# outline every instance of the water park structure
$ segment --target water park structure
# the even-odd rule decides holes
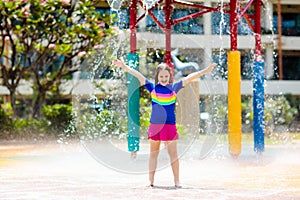
[[[174,71],[174,66],[171,57],[171,30],[172,26],[178,23],[198,17],[210,12],[223,12],[230,15],[230,51],[228,54],[228,130],[229,152],[233,157],[237,157],[241,152],[241,97],[240,84],[241,80],[240,71],[240,53],[237,47],[237,24],[241,18],[245,18],[255,35],[255,61],[253,64],[253,90],[254,128],[254,151],[260,153],[264,151],[264,72],[264,63],[262,59],[261,32],[261,7],[263,2],[260,0],[250,0],[243,8],[238,0],[232,0],[228,3],[214,7],[211,7],[189,2],[174,0],[159,0],[149,8],[145,6],[143,1],[131,0],[130,3],[130,52],[127,57],[129,66],[135,69],[139,68],[138,55],[136,52],[137,45],[136,36],[137,34],[136,27],[139,21],[148,14],[165,34],[165,61]],[[136,79],[128,74],[128,143],[129,151],[134,151],[138,150],[139,140],[139,101],[138,83]],[[200,11],[177,19],[172,19],[172,11],[175,4],[200,9]],[[164,23],[161,23],[151,11],[161,5],[164,12]],[[144,9],[144,13],[137,17],[137,6],[139,5]],[[252,15],[245,13],[252,5],[254,8],[254,12]]]

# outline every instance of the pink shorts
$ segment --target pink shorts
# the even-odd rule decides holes
[[[148,139],[164,141],[177,140],[178,138],[178,134],[177,129],[175,124],[150,124],[148,131]]]

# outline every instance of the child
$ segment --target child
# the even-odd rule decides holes
[[[153,187],[154,181],[154,177],[157,165],[157,160],[160,148],[161,141],[164,141],[166,145],[170,159],[174,178],[174,183],[176,188],[181,188],[179,180],[179,164],[177,150],[177,143],[178,135],[176,127],[175,104],[177,92],[193,80],[198,78],[203,75],[210,72],[217,64],[215,62],[205,69],[190,74],[179,81],[173,84],[171,69],[164,63],[159,64],[156,69],[155,76],[155,84],[145,78],[141,73],[125,65],[123,61],[118,60],[114,60],[114,64],[134,76],[139,80],[141,87],[143,84],[151,94],[152,102],[152,110],[149,129],[148,130],[148,138],[150,142],[149,174],[150,187]]]

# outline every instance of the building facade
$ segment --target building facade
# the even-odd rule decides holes
[[[282,0],[280,5],[281,27],[281,34],[278,33],[278,1],[272,0],[264,0],[261,7],[262,41],[263,57],[265,64],[265,77],[267,81],[266,88],[266,92],[271,94],[284,93],[300,94],[298,87],[300,83],[300,2],[292,0]],[[196,18],[176,24],[172,28],[171,47],[178,50],[178,57],[187,62],[196,62],[202,67],[207,66],[212,62],[218,62],[219,68],[212,75],[205,78],[207,80],[217,80],[223,85],[222,81],[226,82],[227,76],[227,53],[230,49],[230,30],[229,15],[224,12],[210,12]],[[165,40],[163,32],[148,15],[138,23],[137,44],[138,51],[144,53],[148,56],[141,57],[142,63],[162,62],[165,46]],[[243,17],[238,24],[238,49],[241,53],[241,65],[242,87],[244,94],[251,94],[252,65],[254,57],[255,37],[253,32]],[[194,8],[175,6],[171,17],[175,19],[200,10]],[[119,16],[119,26],[122,28],[129,28],[129,9],[120,9],[117,13]],[[189,0],[192,2],[206,6],[213,7],[220,5],[225,5],[230,0]],[[164,24],[164,11],[160,8],[151,11],[161,23]],[[253,8],[250,7],[246,12],[250,14],[253,14]],[[145,11],[138,5],[139,9],[138,15]],[[279,65],[279,56],[282,56],[282,66]],[[245,6],[246,2],[241,2],[241,7]],[[280,77],[280,67],[282,67],[282,76]],[[296,89],[291,92],[291,88]],[[206,89],[203,87],[204,94]]]
[[[261,8],[262,39],[263,57],[265,64],[266,94],[285,94],[300,95],[300,2],[293,0],[281,0],[280,8],[281,20],[281,35],[278,34],[278,0],[263,0],[263,4]],[[195,62],[202,68],[213,62],[217,62],[219,66],[211,75],[204,76],[205,84],[200,82],[200,94],[211,94],[212,89],[215,94],[226,94],[227,88],[227,53],[230,48],[230,30],[229,15],[224,12],[210,12],[196,18],[176,24],[172,28],[171,45],[172,49],[178,50],[178,57],[184,62]],[[151,64],[164,61],[165,37],[163,32],[151,18],[148,14],[137,24],[137,48],[140,55],[141,64],[140,69],[146,76],[153,77]],[[255,37],[253,32],[243,17],[239,22],[238,27],[238,49],[241,53],[241,58],[242,94],[252,95],[252,64],[254,59]],[[116,13],[118,17],[116,24],[122,29],[129,29],[130,15],[129,7],[126,3],[116,11],[113,11],[108,3],[110,1],[100,0],[97,10],[104,13]],[[176,5],[172,13],[172,18],[176,19],[198,11],[200,11],[194,8],[181,6]],[[213,7],[228,4],[230,0],[189,0],[185,2],[192,2],[206,6]],[[159,7],[151,11],[161,23],[164,24],[164,11]],[[279,70],[279,56],[282,56],[282,76],[280,81]],[[0,87],[0,93],[8,96],[8,91],[4,87]],[[138,16],[144,12],[143,8],[138,5]],[[250,7],[247,12],[250,14],[254,9]],[[242,8],[247,2],[241,1]],[[279,37],[281,41],[280,49],[281,54],[279,50]]]

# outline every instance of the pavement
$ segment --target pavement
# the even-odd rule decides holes
[[[89,200],[97,199],[102,200],[136,200],[150,199],[179,200],[185,199],[234,200],[296,200],[300,199],[300,141],[293,141],[287,144],[278,144],[266,145],[263,155],[254,154],[252,144],[244,144],[242,151],[237,159],[233,159],[227,152],[228,146],[222,141],[211,141],[210,149],[204,153],[204,141],[196,140],[192,142],[183,142],[179,144],[180,164],[180,173],[182,188],[178,189],[173,186],[173,178],[166,151],[162,144],[155,181],[155,188],[148,187],[148,177],[147,170],[149,146],[147,141],[141,142],[141,148],[136,159],[132,160],[126,149],[126,141],[102,142],[90,144],[77,141],[62,142],[58,141],[35,142],[9,141],[0,141],[0,200],[49,200],[80,200],[84,199]]]

